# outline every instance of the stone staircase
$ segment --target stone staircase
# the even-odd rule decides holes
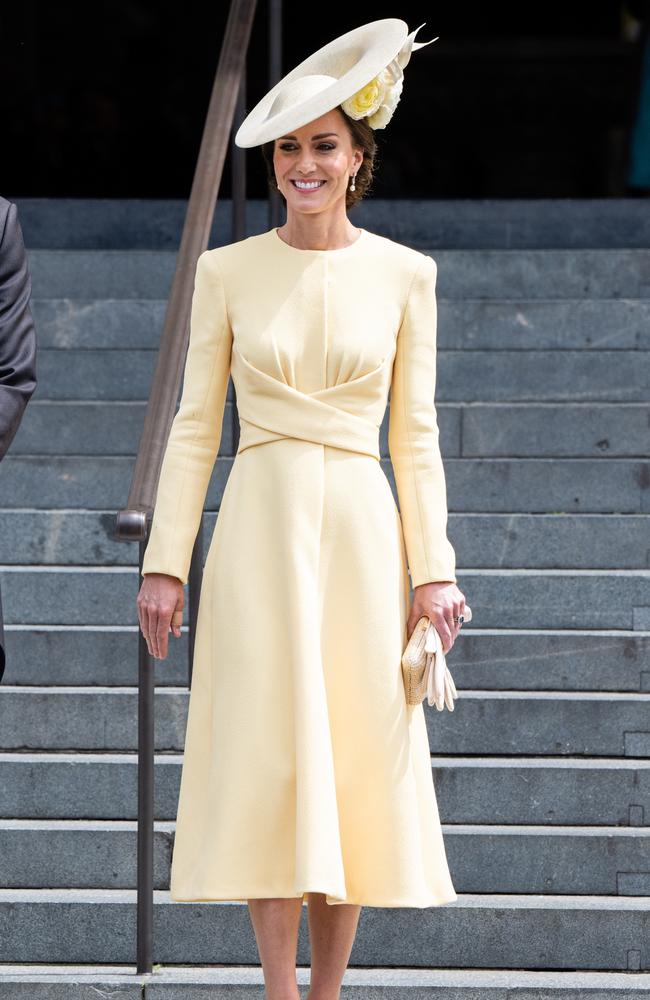
[[[438,263],[439,340],[438,411],[459,583],[474,611],[448,660],[461,696],[453,714],[426,708],[436,790],[458,902],[424,910],[364,908],[342,993],[344,997],[464,1000],[628,1000],[650,989],[650,253],[650,202],[367,203],[354,212],[353,221],[434,254]],[[126,502],[185,203],[51,202],[16,198],[30,259],[39,350],[39,384],[0,472],[0,568],[9,664],[0,691],[0,1000],[81,1000],[103,994],[123,998],[263,997],[262,978],[246,903],[172,904],[168,884],[187,706],[187,634],[171,642],[169,659],[156,662],[155,973],[136,976],[137,546],[114,541],[115,512]],[[234,451],[236,420],[230,385],[221,449],[206,500],[206,552]],[[308,982],[309,944],[304,912],[297,957],[303,996]],[[210,245],[229,242],[227,203],[215,225]],[[264,203],[253,202],[249,232],[268,229]],[[392,482],[385,419],[382,431],[383,464]]]

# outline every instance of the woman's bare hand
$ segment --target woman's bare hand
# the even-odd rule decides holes
[[[450,651],[462,625],[453,619],[465,613],[465,597],[456,584],[449,581],[438,581],[419,585],[414,588],[412,605],[407,624],[407,639],[409,639],[417,622],[422,615],[427,615],[440,635],[445,655]]]
[[[159,573],[146,573],[137,598],[138,615],[141,630],[147,643],[149,654],[161,659],[165,659],[168,651],[168,637],[170,629],[176,637],[180,637],[185,597],[182,581],[175,576]]]

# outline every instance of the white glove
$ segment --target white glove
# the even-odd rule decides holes
[[[450,711],[454,711],[454,700],[458,695],[453,679],[446,664],[442,641],[435,626],[430,621],[425,638],[425,651],[427,655],[427,702],[430,707],[434,705],[440,711],[444,710],[445,704]]]

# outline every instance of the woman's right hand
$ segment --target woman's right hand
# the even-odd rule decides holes
[[[147,643],[149,654],[161,659],[166,658],[168,650],[168,637],[170,628],[176,637],[180,637],[185,598],[183,584],[177,577],[160,573],[146,573],[137,598],[138,615],[141,630]]]

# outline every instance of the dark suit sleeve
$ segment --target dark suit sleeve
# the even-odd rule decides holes
[[[36,338],[33,319],[30,306],[31,284],[23,238],[15,203],[10,203],[1,237],[0,248],[0,460],[4,457],[16,433],[26,406],[36,386]]]

